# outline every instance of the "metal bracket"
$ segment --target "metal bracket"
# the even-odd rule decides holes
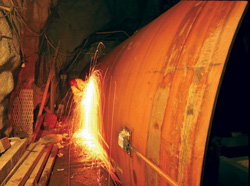
[[[118,144],[126,153],[130,155],[131,153],[131,145],[130,147],[131,139],[131,131],[130,131],[127,129],[123,129],[123,130],[119,132],[118,140]]]

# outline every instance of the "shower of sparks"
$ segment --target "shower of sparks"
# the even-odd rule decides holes
[[[99,71],[93,71],[89,77],[86,81],[77,80],[77,86],[72,86],[73,97],[76,104],[74,116],[73,120],[74,124],[74,133],[72,139],[74,143],[81,151],[85,155],[87,159],[93,162],[97,162],[102,166],[107,169],[111,177],[115,182],[119,181],[115,175],[115,171],[111,164],[108,156],[106,151],[104,147],[108,148],[105,142],[102,137],[101,132],[103,121],[101,105],[100,92],[100,78],[101,76]]]

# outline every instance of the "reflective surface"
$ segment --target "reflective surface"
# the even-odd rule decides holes
[[[200,2],[194,1],[182,1],[120,45],[104,59],[99,67],[103,73],[102,97],[104,122],[103,127],[104,137],[109,146],[109,151],[119,177],[124,185],[168,185],[169,183],[146,165],[144,161],[138,157],[132,152],[131,156],[127,155],[118,145],[118,133],[127,126],[132,132],[132,146],[155,164],[176,182],[180,185],[200,185],[204,153],[211,119],[219,86],[232,41],[241,18],[246,6],[247,2],[241,1],[236,2],[230,1],[204,1]]]

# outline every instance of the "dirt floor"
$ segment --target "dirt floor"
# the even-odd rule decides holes
[[[70,127],[66,125],[62,125],[57,128],[48,130],[41,130],[40,134],[41,138],[40,140],[46,140],[48,139],[59,145],[59,149],[51,175],[48,185],[51,186],[71,186],[69,185],[76,186],[114,186],[114,184],[110,178],[108,173],[100,164],[100,162],[88,161],[84,155],[80,155],[72,142],[71,144],[68,132]]]

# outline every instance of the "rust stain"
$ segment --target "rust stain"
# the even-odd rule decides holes
[[[160,168],[180,185],[200,185],[201,168],[208,125],[212,107],[218,84],[231,41],[241,16],[245,8],[246,3],[240,2],[235,3],[218,1],[194,2],[182,1],[172,9],[136,34],[112,53],[105,58],[104,62],[107,68],[112,64],[105,80],[106,85],[113,76],[112,82],[117,82],[117,88],[113,130],[116,135],[126,122],[133,130],[133,144],[139,152],[143,154]],[[125,156],[123,151],[117,148],[117,135],[110,136],[111,126],[113,96],[106,94],[105,103],[104,130],[108,139],[108,144],[112,143],[112,156],[123,172],[121,176],[124,181],[124,185],[169,185],[167,181],[160,177],[140,159],[135,156],[129,157]],[[110,92],[107,84],[103,94]]]
[[[207,35],[199,54],[199,58],[196,65],[198,67],[195,71],[195,75],[193,81],[189,90],[189,95],[187,100],[186,113],[187,113],[184,117],[183,124],[183,128],[181,132],[180,160],[180,164],[179,173],[180,171],[179,179],[179,183],[185,183],[189,182],[185,175],[189,172],[190,168],[190,164],[192,156],[193,132],[197,124],[197,120],[200,113],[200,109],[202,105],[203,100],[203,96],[205,92],[206,88],[206,80],[210,64],[212,63],[212,59],[217,58],[214,56],[217,51],[217,47],[220,40],[220,35],[222,34],[222,30],[218,31],[216,27],[214,30],[208,30]],[[212,24],[221,25],[224,19],[215,19]],[[228,13],[224,12],[224,16],[226,17]],[[217,24],[216,21],[220,21]]]
[[[184,45],[194,24],[202,9],[205,3],[203,2],[198,5],[191,8],[180,24],[178,30],[181,32],[177,32],[175,38],[176,38],[172,44],[171,42],[171,46],[166,55],[167,58],[166,59],[165,64],[162,69],[166,69],[166,66],[172,66],[172,64],[178,62],[180,58],[182,53],[183,53]]]
[[[164,88],[159,87],[156,93],[153,103],[153,108],[151,114],[151,118],[149,123],[149,127],[147,145],[147,154],[146,152],[147,158],[148,158],[157,165],[159,165],[160,150],[161,136],[161,130],[163,123],[165,112],[161,112],[166,110],[166,103],[168,99],[169,94],[170,84],[168,85],[164,85]],[[147,179],[147,183],[155,182],[157,184],[158,175],[149,167],[146,167],[147,176],[146,181]]]
[[[194,109],[192,108],[188,108],[187,113],[187,115],[193,115]]]
[[[211,63],[210,66],[220,66],[224,64],[221,63]]]
[[[154,128],[155,130],[159,130],[159,124],[157,122],[154,124]]]

